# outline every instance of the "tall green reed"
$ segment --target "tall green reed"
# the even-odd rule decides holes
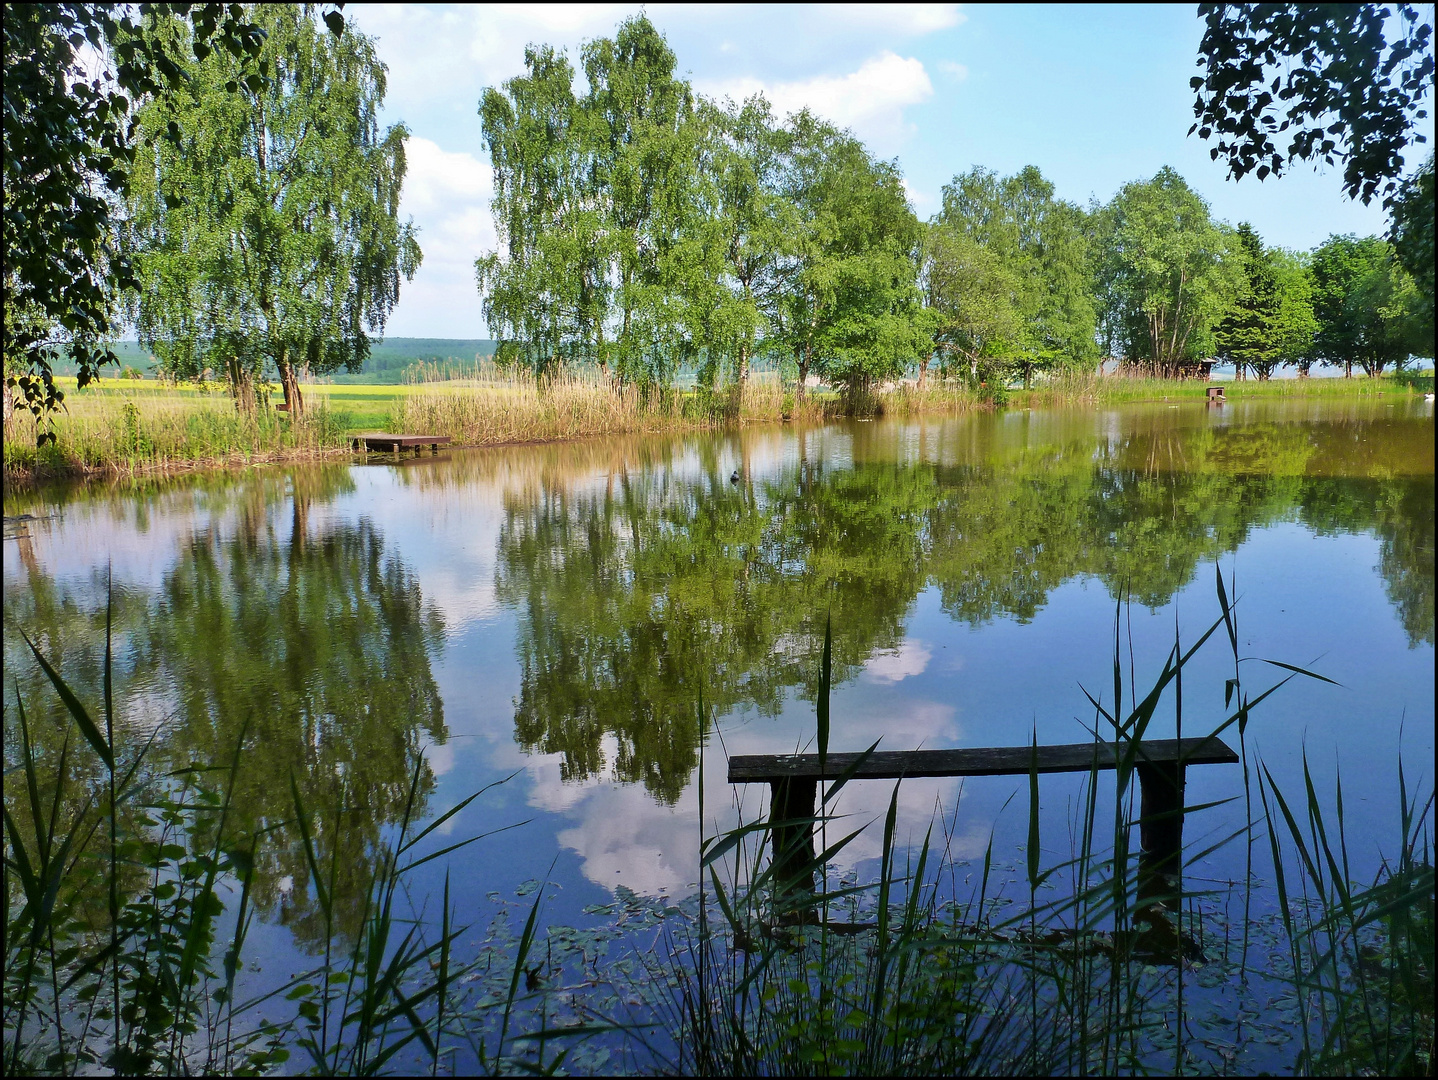
[[[313,1070],[326,1074],[365,1075],[421,1061],[437,1076],[441,1058],[463,1045],[486,1073],[563,1064],[563,1041],[607,1028],[514,1031],[510,1017],[523,1000],[518,980],[538,936],[539,890],[518,946],[498,1038],[486,1040],[474,1009],[463,1009],[457,987],[474,973],[478,960],[460,961],[454,947],[469,927],[457,925],[446,872],[437,931],[409,903],[404,884],[421,867],[521,822],[497,827],[426,852],[424,843],[489,789],[488,785],[419,827],[421,762],[416,761],[396,839],[381,846],[365,888],[358,933],[343,932],[336,901],[339,843],[323,862],[314,841],[318,826],[334,834],[345,827],[346,807],[312,813],[291,777],[294,818],[247,830],[238,824],[232,797],[245,757],[247,732],[243,726],[228,761],[159,772],[149,758],[159,730],[135,745],[116,738],[111,621],[107,613],[101,724],[35,643],[25,640],[63,706],[66,724],[57,757],[37,746],[25,703],[15,691],[16,756],[7,756],[6,777],[24,782],[22,798],[6,798],[4,880],[7,903],[3,1007],[4,1065],[8,1073],[69,1073],[103,1066],[125,1074],[252,1074],[280,1067],[297,1047]],[[297,830],[323,919],[322,963],[269,991],[239,1001],[244,946],[253,922],[252,887],[259,848],[289,828]],[[283,1024],[260,1018],[262,1008],[290,1013]],[[234,928],[224,949],[216,949],[222,923]]]
[[[900,780],[888,800],[877,881],[832,880],[826,868],[863,830],[839,824],[834,798],[852,779],[853,769],[822,791],[813,817],[794,814],[790,804],[701,841],[703,885],[698,921],[649,974],[675,989],[663,1008],[675,1040],[667,1068],[689,1075],[826,1075],[1183,1072],[1204,1063],[1186,1030],[1194,963],[1204,960],[1203,910],[1217,892],[1184,872],[1236,839],[1250,835],[1249,821],[1185,850],[1176,864],[1159,864],[1130,843],[1131,831],[1164,823],[1135,804],[1133,777],[1147,767],[1142,746],[1159,717],[1170,717],[1183,736],[1183,674],[1214,634],[1226,629],[1236,668],[1214,736],[1246,727],[1266,700],[1294,677],[1333,681],[1295,664],[1239,655],[1236,606],[1219,575],[1216,586],[1221,615],[1189,645],[1178,632],[1156,680],[1145,688],[1124,675],[1121,602],[1115,612],[1111,697],[1083,691],[1094,710],[1095,763],[1083,781],[1070,858],[1053,861],[1042,852],[1036,738],[1028,786],[1023,898],[1006,896],[996,879],[992,835],[970,895],[941,898],[940,878],[956,880],[949,851],[935,851],[933,828],[905,859],[895,841]],[[1416,840],[1433,807],[1428,803],[1404,802],[1402,855],[1368,891],[1347,893],[1333,884],[1348,856],[1303,859],[1309,881],[1326,883],[1325,914],[1306,927],[1288,921],[1300,986],[1310,995],[1318,1022],[1298,1065],[1309,1072],[1333,1064],[1370,1068],[1425,1061],[1414,1013],[1431,1001],[1431,850]],[[1311,942],[1394,920],[1382,968],[1387,984],[1406,987],[1375,1007],[1364,985],[1333,976],[1334,944],[1315,952]],[[820,758],[828,754],[830,674],[826,648],[821,655],[816,732]],[[1242,685],[1253,662],[1284,672],[1273,684],[1251,695]],[[1182,808],[1190,829],[1203,814],[1241,798],[1237,795]],[[1301,850],[1328,834],[1315,815],[1307,842],[1294,823],[1288,831]],[[1112,782],[1100,775],[1097,750],[1109,744],[1117,765]],[[1271,776],[1262,765],[1263,797],[1283,806]],[[1112,785],[1111,823],[1105,826],[1101,791]],[[805,847],[803,832],[813,826],[819,836],[818,851]],[[1407,1019],[1391,1022],[1394,1001],[1404,1003]]]

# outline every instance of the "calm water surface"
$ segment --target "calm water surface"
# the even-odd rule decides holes
[[[1213,566],[1236,578],[1242,653],[1309,666],[1342,685],[1295,680],[1261,706],[1247,736],[1282,786],[1299,792],[1304,750],[1324,791],[1341,765],[1357,869],[1372,868],[1396,832],[1398,753],[1431,782],[1434,708],[1434,424],[1431,404],[1285,402],[988,415],[497,449],[383,463],[315,465],[5,497],[5,665],[31,710],[54,709],[16,631],[24,628],[97,701],[108,567],[114,569],[118,701],[132,730],[162,726],[157,752],[172,766],[226,759],[244,722],[251,733],[237,800],[250,822],[288,818],[292,772],[312,807],[346,806],[351,829],[322,835],[356,879],[403,805],[408,754],[422,751],[427,812],[437,814],[487,783],[518,774],[447,823],[443,842],[528,819],[450,859],[463,921],[484,924],[492,901],[538,876],[557,883],[548,916],[561,922],[624,888],[646,895],[686,896],[696,882],[698,834],[759,810],[766,793],[726,786],[724,753],[786,752],[812,743],[819,648],[832,613],[835,666],[833,749],[987,746],[1083,741],[1093,714],[1079,687],[1112,697],[1113,621],[1121,597],[1141,694],[1179,633],[1193,641],[1217,616]],[[297,836],[272,846],[258,876],[262,954],[281,960],[312,949],[320,933]],[[1027,821],[1018,779],[968,779],[952,823],[956,857],[1018,851]],[[1220,633],[1185,675],[1184,732],[1219,724],[1232,660]],[[905,782],[899,833],[921,836],[939,805],[952,813],[960,780]],[[1042,781],[1045,852],[1066,856],[1077,781],[1059,775]],[[1190,803],[1242,794],[1237,766],[1191,769]],[[890,785],[851,784],[843,809],[866,821],[887,806]],[[1242,803],[1191,824],[1190,841],[1233,831]],[[1216,881],[1240,876],[1243,850],[1235,844],[1204,861]],[[881,845],[877,826],[855,843],[842,869],[865,871]],[[1252,663],[1244,678],[1255,694],[1283,674]],[[706,806],[700,807],[701,695],[711,735],[703,751]],[[1166,706],[1150,735],[1172,737],[1174,712]]]

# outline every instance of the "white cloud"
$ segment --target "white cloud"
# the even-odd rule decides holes
[[[901,180],[906,196],[913,207],[922,217],[926,212],[937,208],[938,200],[934,195],[917,188],[905,177]]]
[[[401,217],[412,216],[418,229],[423,262],[413,281],[401,287],[402,296],[408,293],[413,299],[391,321],[385,332],[393,336],[458,337],[484,337],[484,327],[479,312],[480,299],[474,283],[474,261],[480,254],[494,250],[497,242],[489,206],[492,190],[491,165],[465,152],[447,152],[428,139],[412,135],[406,142],[408,169],[401,205]]]
[[[926,670],[932,655],[931,649],[922,642],[914,639],[906,639],[897,650],[878,654],[867,663],[864,676],[870,681],[890,685],[919,674]]]
[[[921,61],[886,50],[845,76],[819,75],[806,79],[784,82],[747,77],[716,81],[695,80],[696,89],[717,98],[728,97],[739,102],[761,91],[782,117],[807,107],[821,117],[850,130],[883,157],[893,153],[914,130],[903,118],[903,109],[926,101],[934,94],[933,85]]]
[[[570,51],[571,61],[578,65],[577,42],[610,33],[623,18],[637,10],[633,6],[612,4],[452,5],[356,5],[347,12],[363,32],[379,39],[379,54],[389,67],[388,108],[399,116],[433,112],[438,103],[473,116],[483,87],[496,86],[524,71],[524,48],[533,43],[550,43]]]
[[[819,12],[823,22],[844,24],[864,29],[880,29],[890,33],[909,35],[921,35],[955,27],[968,20],[956,4],[840,4],[824,6]]]
[[[957,81],[962,81],[967,79],[969,73],[966,65],[953,61],[945,60],[939,62],[937,65],[939,69]]]

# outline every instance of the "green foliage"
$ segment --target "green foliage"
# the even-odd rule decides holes
[[[1193,79],[1196,121],[1188,133],[1216,141],[1210,156],[1224,159],[1234,180],[1254,171],[1260,181],[1270,174],[1278,175],[1295,160],[1342,162],[1345,193],[1366,203],[1380,193],[1388,204],[1398,190],[1407,144],[1425,140],[1413,130],[1428,114],[1420,106],[1430,90],[1433,76],[1432,30],[1412,4],[1333,5],[1201,4],[1198,13],[1206,24],[1197,63],[1206,73]],[[1396,20],[1399,38],[1390,44],[1384,31]],[[1283,132],[1291,132],[1286,150],[1277,143]]]
[[[1313,358],[1313,343],[1318,331],[1318,324],[1313,305],[1313,282],[1310,270],[1311,258],[1307,253],[1295,253],[1280,249],[1270,249],[1264,252],[1276,285],[1276,305],[1269,318],[1270,344],[1279,361],[1296,365],[1301,372],[1306,374]]]
[[[675,54],[643,15],[623,22],[614,37],[587,42],[582,53],[589,92],[581,99],[573,93],[573,66],[548,45],[526,49],[526,73],[485,94],[480,110],[495,171],[494,213],[501,251],[476,260],[476,272],[488,323],[504,341],[495,356],[501,362],[517,360],[541,376],[579,359],[592,360],[626,382],[667,385],[678,362],[692,352],[680,306],[673,298],[683,245],[674,242],[690,230],[691,187],[696,170],[693,96],[687,83],[675,77]]]
[[[510,80],[502,91],[487,89],[480,105],[484,137],[494,166],[494,195],[491,203],[500,250],[475,262],[486,322],[501,340],[494,357],[501,363],[517,361],[540,376],[586,356],[605,361],[605,324],[610,303],[603,217],[594,192],[588,133],[572,88],[573,70],[567,59],[546,45],[525,50],[526,74]]]
[[[790,157],[781,189],[796,211],[775,338],[777,351],[795,355],[801,387],[812,370],[830,384],[840,385],[852,406],[867,396],[874,384],[898,377],[916,359],[931,352],[929,322],[922,316],[916,278],[922,229],[908,205],[899,172],[893,163],[876,161],[856,139],[811,116],[806,110],[789,119]]]
[[[1053,185],[1032,165],[1013,177],[1000,179],[993,172],[977,167],[945,187],[943,209],[933,222],[926,269],[929,304],[943,321],[935,340],[942,367],[947,367],[950,353],[965,361],[971,380],[990,382],[1001,388],[1014,370],[1021,371],[1026,389],[1034,371],[1058,371],[1086,366],[1096,355],[1084,215],[1078,207],[1055,198]]]
[[[81,388],[97,377],[100,366],[118,362],[105,343],[113,334],[117,294],[139,286],[126,256],[115,244],[115,202],[127,194],[138,147],[153,151],[153,132],[142,133],[137,147],[130,112],[143,98],[165,98],[185,85],[187,54],[178,47],[177,27],[184,27],[194,54],[224,50],[239,73],[252,79],[265,33],[239,5],[172,3],[148,4],[141,25],[129,10],[94,4],[5,4],[5,58],[3,286],[4,372],[7,388],[17,388],[36,417],[48,417],[64,400],[53,380],[53,368],[65,356],[76,362]],[[98,50],[103,63],[93,75],[80,75],[80,56],[83,50]],[[47,425],[37,434],[41,445],[55,437]]]
[[[779,195],[779,186],[787,160],[787,134],[777,129],[763,96],[756,96],[742,105],[699,102],[702,148],[696,181],[699,197],[681,291],[692,308],[687,317],[695,345],[705,358],[698,374],[701,383],[712,387],[720,374],[726,374],[741,396],[759,340],[769,335],[780,316],[785,268],[793,246],[795,207]]]
[[[873,383],[896,377],[924,350],[914,280],[919,231],[894,165],[875,161],[856,139],[802,112],[779,128],[763,98],[721,105],[695,98],[687,83],[675,77],[676,58],[651,23],[641,16],[622,23],[613,39],[598,39],[583,48],[588,93],[575,95],[571,63],[546,45],[526,51],[526,74],[486,94],[480,109],[495,172],[494,212],[501,249],[475,262],[487,320],[504,341],[496,355],[545,377],[567,364],[594,363],[623,383],[666,388],[680,367],[693,367],[706,388],[726,378],[741,397],[755,357],[795,358],[802,380],[812,371],[862,397]]]
[[[1304,259],[1281,251],[1265,249],[1261,239],[1246,222],[1238,227],[1236,255],[1241,261],[1243,277],[1231,308],[1214,332],[1218,356],[1234,364],[1239,379],[1249,369],[1261,380],[1268,380],[1281,362],[1297,363],[1304,372],[1311,361],[1311,345],[1318,328],[1312,309],[1312,288]]]
[[[1422,300],[1412,280],[1395,258],[1391,246],[1376,237],[1360,238],[1349,235],[1330,237],[1313,255],[1314,307],[1319,324],[1314,348],[1324,362],[1349,368],[1356,363],[1370,376],[1381,374],[1389,365],[1402,366],[1412,354],[1432,350],[1432,340],[1420,338],[1423,321]]]
[[[1207,203],[1171,168],[1165,167],[1150,181],[1131,182],[1092,217],[1093,253],[1100,304],[1099,325],[1106,352],[1170,378],[1194,372],[1197,362],[1213,353],[1213,330],[1240,288],[1242,265],[1234,258],[1232,230],[1211,220]]]
[[[1426,343],[1427,348],[1418,347],[1414,351],[1421,356],[1431,356],[1434,347],[1435,271],[1434,223],[1435,219],[1434,158],[1430,152],[1429,159],[1404,182],[1391,206],[1391,226],[1389,238],[1397,258],[1414,282],[1417,290],[1415,335],[1419,342]]]
[[[934,356],[938,361],[939,373],[946,376],[961,365],[973,387],[992,381],[997,385],[1011,375],[1011,343],[1021,339],[1025,331],[1016,301],[1021,285],[1011,268],[1004,266],[999,256],[963,230],[941,222],[930,225],[925,248],[925,278],[927,309],[936,319]],[[921,364],[921,373],[927,374],[928,357]]]
[[[366,331],[380,332],[398,297],[401,278],[411,279],[421,259],[413,225],[397,219],[405,165],[403,124],[380,131],[377,116],[385,95],[385,71],[370,39],[352,31],[336,36],[308,11],[288,4],[255,8],[251,15],[267,35],[259,59],[263,77],[246,77],[227,53],[210,51],[185,65],[185,90],[142,106],[137,127],[155,146],[130,183],[127,236],[141,290],[132,308],[141,339],[172,377],[197,378],[207,369],[224,375],[239,406],[247,409],[253,386],[270,369],[277,373],[292,415],[304,410],[296,373],[303,368],[314,374],[359,370],[370,349]],[[177,51],[187,43],[183,32],[170,27]]]

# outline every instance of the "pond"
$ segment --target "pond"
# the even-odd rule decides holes
[[[292,814],[291,775],[310,807],[345,808],[351,827],[315,841],[355,882],[402,812],[414,753],[423,755],[420,790],[430,817],[508,777],[441,827],[432,846],[516,824],[429,865],[415,891],[454,881],[460,921],[484,927],[502,902],[551,881],[545,919],[574,925],[618,895],[683,899],[698,886],[700,838],[761,810],[768,791],[726,785],[725,755],[811,750],[825,621],[833,636],[832,750],[974,747],[1081,742],[1091,737],[1095,698],[1112,697],[1116,618],[1127,694],[1151,686],[1178,633],[1186,647],[1218,618],[1215,564],[1236,596],[1240,653],[1306,667],[1338,685],[1298,677],[1262,704],[1244,738],[1284,789],[1301,793],[1305,753],[1320,792],[1330,792],[1341,766],[1355,877],[1370,876],[1398,831],[1398,757],[1431,784],[1434,707],[1434,423],[1431,403],[1375,399],[1138,406],[731,430],[281,467],[5,495],[5,670],[41,728],[58,708],[17,631],[25,630],[89,701],[99,700],[108,575],[112,575],[116,700],[126,731],[158,732],[154,752],[170,767],[226,760],[245,727],[248,747],[236,780],[236,807],[247,822],[281,822]],[[981,859],[986,848],[1021,862],[1027,778],[907,780],[899,788],[896,836],[917,842],[942,811],[954,860]],[[318,915],[300,842],[282,829],[257,866],[254,901],[264,923],[251,938],[257,985],[295,972],[321,944]],[[1234,660],[1221,630],[1184,674],[1184,732],[1197,735],[1222,723]],[[1055,775],[1041,785],[1042,848],[1058,858],[1068,853],[1079,780]],[[1237,765],[1190,768],[1189,804],[1242,794]],[[861,824],[885,813],[892,783],[852,783],[841,810]],[[876,825],[841,853],[836,872],[872,875],[883,843]],[[1242,878],[1245,846],[1232,843],[1206,857],[1197,872],[1217,882]],[[1190,826],[1191,845],[1242,826],[1241,800]],[[1288,673],[1252,662],[1243,675],[1253,697]],[[1158,715],[1148,737],[1174,737],[1171,708]]]

